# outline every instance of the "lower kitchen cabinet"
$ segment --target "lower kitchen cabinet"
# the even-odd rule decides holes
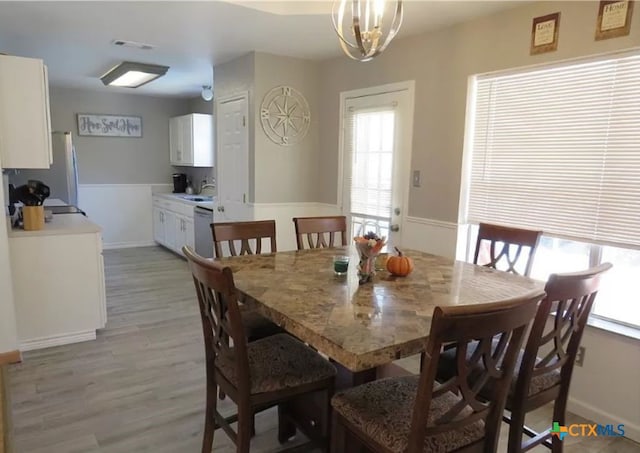
[[[43,230],[34,231],[12,230],[8,231],[18,339],[20,350],[24,351],[95,339],[97,329],[104,328],[107,321],[104,267],[100,227],[81,214],[56,214]]]
[[[153,216],[154,240],[158,243],[175,252],[182,255],[182,247],[186,245],[194,248],[195,242],[193,210],[193,206],[182,203],[154,197]]]

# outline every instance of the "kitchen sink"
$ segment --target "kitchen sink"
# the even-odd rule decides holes
[[[211,196],[197,195],[180,195],[180,198],[190,201],[201,202],[208,202],[213,201],[213,197]]]

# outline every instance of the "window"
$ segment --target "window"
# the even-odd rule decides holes
[[[468,224],[486,222],[545,231],[534,262],[532,278],[546,279],[550,273],[577,271],[609,260],[615,266],[606,276],[593,314],[640,327],[640,278],[640,117],[640,56],[637,52],[514,72],[477,76],[472,85],[465,157],[463,206]]]
[[[393,110],[384,108],[373,110],[369,109],[361,112],[355,112],[353,120],[354,138],[352,162],[351,197],[351,210],[352,236],[361,235],[371,231],[388,238],[392,204],[392,188],[395,114]]]

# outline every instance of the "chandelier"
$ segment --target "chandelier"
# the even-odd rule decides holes
[[[339,38],[340,45],[347,56],[355,60],[368,61],[380,54],[388,45],[398,32],[402,23],[403,13],[402,0],[335,0],[333,7],[332,16],[334,28]]]

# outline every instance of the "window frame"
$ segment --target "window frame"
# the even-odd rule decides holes
[[[565,67],[581,64],[640,55],[640,46],[634,48],[601,53],[585,57],[578,57],[550,63],[541,63],[509,69],[471,75],[467,80],[467,94],[465,118],[465,130],[463,146],[458,213],[458,235],[456,257],[469,262],[473,262],[473,254],[477,232],[473,234],[478,224],[469,223],[467,217],[469,209],[473,147],[475,132],[476,117],[477,81],[499,75],[505,76],[541,70]],[[640,326],[597,314],[592,311],[589,316],[588,325],[635,338],[640,339]],[[600,244],[582,240],[590,245],[589,254],[589,266],[593,267],[601,264],[603,247],[610,244]],[[634,245],[627,245],[628,250],[639,250]],[[624,244],[611,244],[616,247],[625,248]],[[578,240],[575,238],[569,238],[557,237],[559,239]],[[553,236],[543,234],[544,237],[557,238]]]

